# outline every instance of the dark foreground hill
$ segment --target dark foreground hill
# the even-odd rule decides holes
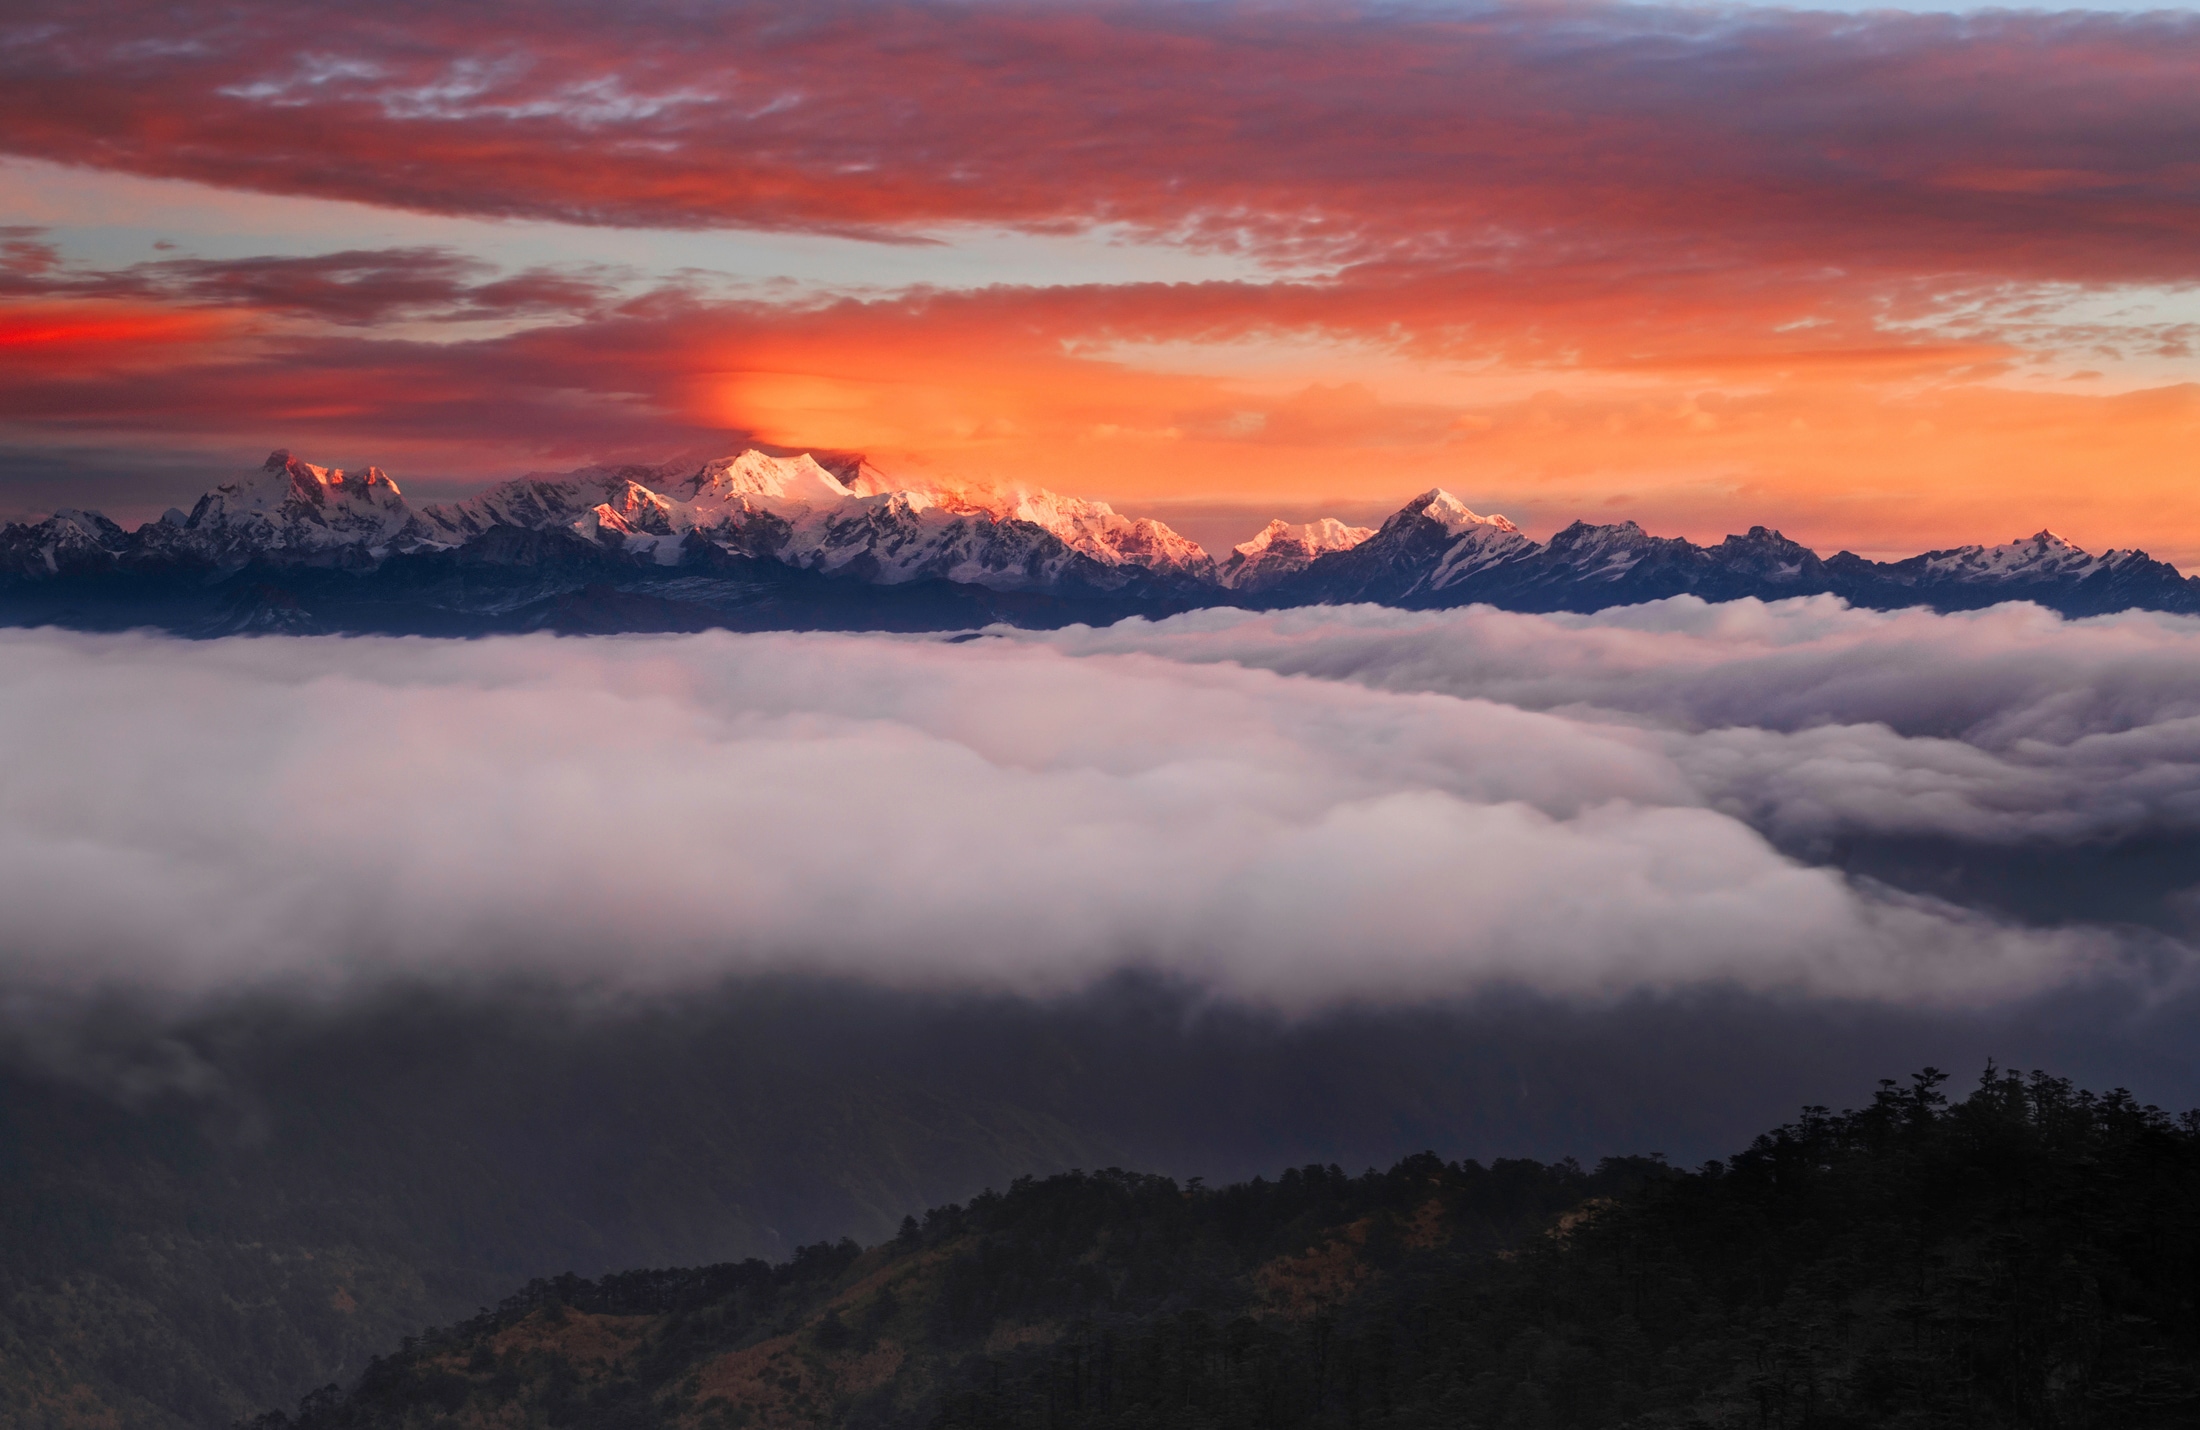
[[[348,1384],[406,1334],[465,1317],[538,1276],[769,1259],[824,1239],[890,1240],[904,1214],[1068,1167],[1134,1166],[1222,1183],[1313,1161],[1359,1169],[1421,1146],[1455,1156],[1559,1158],[1576,1151],[1665,1149],[1685,1164],[1728,1151],[1797,1103],[1858,1086],[1870,1069],[2010,1051],[2106,1082],[2137,1078],[2165,1104],[2200,1100],[2185,1054],[2192,1001],[2138,1008],[2067,998],[1985,1014],[1827,1007],[1729,995],[1635,1000],[1601,1010],[1498,995],[1460,1006],[1338,1010],[1288,1021],[1132,979],[1052,1001],[886,992],[844,983],[772,980],[624,1001],[546,989],[393,987],[323,1002],[269,994],[180,1013],[0,1001],[0,1427],[216,1430],[332,1380]]]
[[[909,1426],[916,1427],[1671,1426],[2162,1427],[2200,1424],[2200,1119],[1990,1070],[1973,1093],[1950,1105],[1931,1070],[1838,1116],[1816,1107],[1727,1162],[1684,1173],[1656,1161],[1447,1163],[1428,1154],[1356,1178],[1319,1165],[1221,1189],[1120,1172],[1058,1175],[934,1210],[883,1245],[814,1244],[777,1267],[761,1261],[533,1283],[492,1312],[406,1341],[357,1380],[255,1421],[257,1430],[368,1430],[440,1426]]]

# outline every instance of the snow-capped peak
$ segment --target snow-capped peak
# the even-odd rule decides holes
[[[1455,535],[1474,527],[1491,527],[1508,532],[1515,532],[1519,529],[1503,515],[1481,515],[1474,512],[1457,498],[1442,488],[1434,488],[1409,502],[1406,509],[1438,523]]]
[[[1116,512],[1108,503],[1069,497],[1044,489],[1018,492],[991,504],[978,497],[969,499],[1000,519],[1027,522],[1052,533],[1070,547],[1107,565],[1141,565],[1153,570],[1174,573],[1202,572],[1213,564],[1202,547],[1156,519],[1127,517]]]
[[[0,531],[0,575],[54,575],[78,566],[103,564],[128,549],[129,535],[117,524],[97,511],[64,508],[38,523],[9,526]]]
[[[360,556],[429,539],[393,481],[376,466],[354,471],[315,466],[278,449],[253,474],[219,485],[201,497],[180,525],[166,522],[165,546],[219,562],[246,560],[264,553],[323,554],[355,549]]]
[[[1918,560],[1927,575],[1961,581],[2055,578],[2081,576],[2101,565],[2103,561],[2050,530],[2043,529],[2034,535],[1991,547],[1973,545],[1928,553]]]
[[[270,454],[259,471],[239,481],[218,486],[215,491],[233,495],[229,508],[264,510],[293,498],[317,505],[336,503],[355,504],[363,499],[387,505],[403,495],[395,482],[374,465],[357,472],[318,466],[299,460],[280,448]]]
[[[1294,524],[1277,517],[1251,539],[1234,547],[1233,551],[1249,559],[1256,558],[1280,545],[1296,546],[1314,554],[1350,549],[1375,534],[1372,528],[1350,526],[1338,519],[1325,517],[1310,522]]]
[[[55,511],[48,523],[57,531],[65,530],[85,540],[120,548],[125,534],[120,526],[99,511],[70,508],[63,508]]]
[[[1375,535],[1373,529],[1351,526],[1332,517],[1296,525],[1277,518],[1251,539],[1234,547],[1231,555],[1216,569],[1216,579],[1227,588],[1251,591],[1269,586],[1305,568],[1321,555],[1354,548]]]
[[[752,449],[705,464],[699,471],[672,486],[672,496],[700,507],[712,508],[744,504],[769,509],[791,506],[826,507],[844,502],[858,495],[808,454],[782,458]]]

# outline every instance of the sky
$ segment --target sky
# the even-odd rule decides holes
[[[2200,566],[2200,31],[2194,10],[1481,4],[971,3],[312,4],[19,0],[0,21],[0,516],[85,504],[141,521],[283,446],[326,464],[379,463],[414,495],[452,496],[519,472],[771,444],[859,451],[912,478],[1055,488],[1170,520],[1214,548],[1275,517],[1375,519],[1436,484],[1541,536],[1578,517],[1706,540],[1762,522],[1818,548],[1885,556],[2053,529],[2090,549],[2134,546]]]

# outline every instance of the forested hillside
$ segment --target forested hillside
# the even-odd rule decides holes
[[[816,1244],[778,1267],[759,1262],[534,1283],[490,1313],[404,1342],[357,1381],[256,1421],[254,1430],[357,1430],[441,1426],[737,1426],[1084,1427],[1147,1426],[2184,1426],[2200,1415],[2200,1119],[1990,1069],[1970,1095],[1951,1103],[1930,1069],[1852,1112],[1811,1109],[1730,1160],[1687,1173],[1641,1157],[1578,1165],[1448,1163],[1428,1154],[1359,1177],[1318,1165],[1222,1189],[1115,1171],[1016,1181],[1007,1192],[933,1210],[884,1245]]]

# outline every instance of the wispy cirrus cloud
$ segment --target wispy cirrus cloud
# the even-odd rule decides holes
[[[350,327],[378,327],[411,321],[454,322],[592,314],[608,306],[617,289],[604,271],[537,268],[507,275],[480,258],[434,247],[349,250],[303,256],[156,259],[111,269],[69,264],[41,229],[19,226],[0,231],[0,298],[47,301],[110,300],[183,309],[203,307],[244,309],[260,315],[310,319]]]

